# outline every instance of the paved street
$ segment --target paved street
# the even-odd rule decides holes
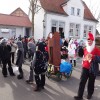
[[[26,62],[24,66],[23,64],[24,74],[24,78],[23,80],[19,80],[15,77],[17,76],[13,77],[9,76],[6,78],[3,77],[1,71],[1,67],[0,70],[0,100],[74,100],[73,98],[77,93],[79,82],[80,75],[81,71],[81,59],[79,59],[77,60],[78,64],[77,62],[77,66],[78,67],[74,68],[71,78],[67,80],[67,79],[64,78],[60,81],[59,82],[55,79],[46,79],[46,84],[45,89],[40,92],[34,92],[33,89],[35,86],[35,82],[34,85],[30,85],[25,83],[26,78],[27,79],[29,71],[29,62]],[[92,100],[100,100],[100,77],[97,77],[95,87],[95,92],[93,97]],[[85,100],[86,100],[86,94],[87,96],[86,91],[87,91],[85,88],[84,99]],[[19,72],[15,70],[16,76],[18,73]]]

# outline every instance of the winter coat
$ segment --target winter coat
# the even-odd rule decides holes
[[[16,65],[20,67],[20,65],[21,67],[24,60],[24,52],[23,45],[21,41],[17,42],[18,49],[17,54],[17,56]]]
[[[27,42],[25,41],[26,42],[22,42],[24,50],[24,52],[27,52],[28,50]]]
[[[11,52],[16,52],[17,46],[15,43],[12,43],[11,46]]]
[[[29,42],[28,45],[28,52],[33,55],[36,51],[36,46],[33,42]]]
[[[100,56],[95,56],[91,63],[90,67],[89,72],[92,73],[96,76],[97,74],[99,69],[99,65],[97,64],[100,64]]]
[[[3,63],[6,63],[9,59],[10,61],[10,56],[11,58],[10,54],[11,50],[11,46],[7,45],[4,45],[0,44],[0,57]]]
[[[43,58],[44,57],[42,52],[39,50],[37,51],[36,52],[36,60],[34,66],[34,70],[36,74],[40,74],[46,71],[46,68],[45,64],[46,64]]]
[[[77,46],[73,43],[74,44],[69,44],[68,49],[68,54],[71,55],[75,55],[76,51],[75,53],[76,47]]]

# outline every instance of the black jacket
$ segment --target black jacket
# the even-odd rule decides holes
[[[100,63],[100,56],[95,56],[91,63],[91,66],[89,70],[91,74],[92,73],[96,76],[98,72],[99,66],[98,64]]]
[[[10,55],[11,51],[11,47],[12,46],[8,45],[3,46],[1,43],[0,48],[0,57],[3,63],[4,63],[9,60],[10,60],[11,54]]]

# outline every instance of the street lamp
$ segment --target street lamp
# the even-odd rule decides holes
[[[45,20],[43,20],[43,28],[45,28]]]

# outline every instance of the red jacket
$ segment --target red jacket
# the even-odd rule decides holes
[[[100,56],[100,52],[99,48],[95,47],[90,54],[94,55],[92,56],[98,55],[96,56]],[[85,68],[89,69],[90,67],[90,62],[86,60],[85,61],[83,60],[82,66]],[[84,57],[89,53],[85,47],[84,52]]]

